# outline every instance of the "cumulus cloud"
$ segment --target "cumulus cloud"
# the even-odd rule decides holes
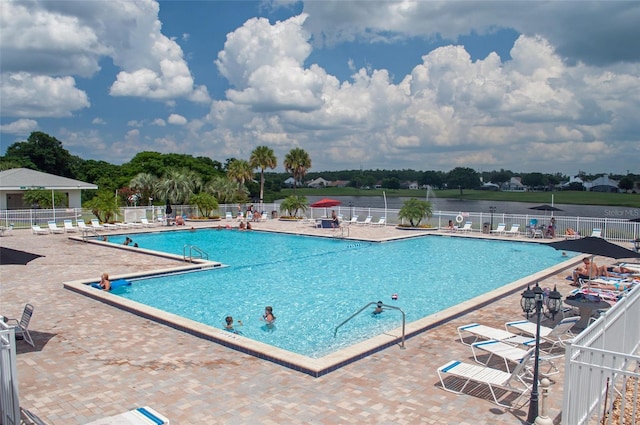
[[[74,75],[90,79],[100,69],[100,60],[107,57],[121,69],[110,89],[112,96],[130,96],[162,100],[182,98],[201,103],[210,102],[206,86],[196,86],[180,46],[161,32],[161,24],[158,19],[159,5],[155,0],[94,2],[53,2],[40,0],[29,2],[4,2],[0,19],[4,34],[0,40],[0,54],[2,58],[3,86],[18,75],[23,86],[38,86],[48,81],[54,84],[52,88],[36,96],[28,90],[8,92],[12,108],[2,108],[2,116],[69,116],[78,109],[88,106],[87,94],[75,87]]]
[[[0,104],[0,114],[4,116],[27,117],[64,117],[71,116],[73,111],[89,107],[90,103],[85,92],[75,87],[75,79],[71,77],[60,77],[36,76],[22,72],[20,73],[1,73],[0,78],[0,96],[2,100]]]
[[[172,114],[168,117],[167,122],[170,124],[182,126],[187,124],[187,120],[185,117],[178,114]]]
[[[216,63],[235,88],[227,92],[227,99],[213,103],[207,119],[214,129],[207,133],[206,140],[217,140],[216,151],[228,156],[247,157],[252,145],[269,144],[281,158],[293,147],[302,146],[308,151],[319,169],[346,169],[358,164],[374,168],[396,163],[415,169],[449,169],[461,165],[482,169],[521,166],[523,170],[545,170],[560,160],[571,164],[576,152],[601,150],[601,159],[626,147],[624,143],[602,143],[623,126],[629,127],[630,110],[638,112],[638,94],[631,94],[633,85],[640,85],[638,66],[624,65],[606,73],[587,64],[567,64],[545,37],[521,35],[514,44],[508,61],[493,53],[475,62],[464,46],[448,45],[426,53],[410,73],[395,84],[386,70],[357,69],[348,81],[340,81],[316,64],[304,65],[310,53],[312,40],[302,28],[308,16],[301,16],[270,25],[265,20],[253,19],[229,35]],[[580,158],[597,164],[596,156],[587,155]],[[233,143],[238,140],[249,141],[250,145]],[[630,120],[637,131],[637,120]]]
[[[166,122],[164,119],[158,118],[152,122],[152,125],[163,127],[166,126]]]
[[[327,0],[321,2],[309,1],[304,3],[304,12],[310,16],[304,27],[311,33],[316,44],[335,44],[360,40],[371,42],[390,43],[408,37],[442,38],[456,42],[461,36],[473,33],[486,34],[501,28],[511,29],[531,37],[540,35],[551,42],[560,56],[575,62],[583,62],[599,66],[621,62],[640,62],[640,52],[635,46],[640,36],[640,6],[637,2],[619,1],[581,2],[579,8],[575,2],[474,2],[472,6],[467,2],[404,1],[400,2],[347,2],[336,0]]]
[[[92,124],[97,125],[106,125],[106,121],[105,121],[101,118],[97,117],[92,120]]]
[[[27,119],[20,119],[10,123],[0,126],[0,132],[5,133],[20,135],[26,135],[34,131],[38,128],[38,122],[33,120]]]

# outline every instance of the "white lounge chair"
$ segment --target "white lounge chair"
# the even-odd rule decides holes
[[[506,223],[499,223],[496,229],[495,230],[491,230],[491,233],[504,234],[506,231]]]
[[[519,344],[529,346],[535,343],[535,339],[516,334],[505,330],[476,323],[471,323],[457,328],[458,333],[460,338],[460,342],[466,345],[470,345],[481,340],[495,340],[507,342],[513,344]],[[469,343],[465,342],[464,338],[465,338],[464,332],[468,333],[475,338],[473,341]]]
[[[376,222],[372,222],[371,225],[385,226],[386,224],[386,217],[380,217],[378,221]]]
[[[143,227],[154,227],[158,225],[163,224],[159,221],[151,222],[146,218],[144,218],[144,217],[140,219],[140,221]]]
[[[268,214],[265,212],[263,212],[261,216],[260,221],[268,221]]]
[[[371,224],[371,222],[373,217],[371,216],[367,216],[364,221],[360,222],[361,221],[357,221],[356,224],[361,225],[367,225]]]
[[[520,224],[512,224],[511,228],[503,233],[506,235],[509,236],[519,236],[520,234],[519,232]]]
[[[597,237],[601,238],[602,236],[602,229],[600,228],[593,228],[592,232],[591,237]]]
[[[170,425],[170,420],[148,406],[143,407],[134,409],[130,411],[116,415],[103,418],[97,420],[86,424],[87,425],[111,425],[115,424],[130,425]]]
[[[56,223],[55,221],[48,221],[48,228],[50,233],[53,234],[62,234],[65,232],[64,228],[59,228]]]
[[[31,227],[32,229],[32,233],[36,235],[44,235],[49,234],[49,230],[47,229],[43,229],[38,225],[32,225]]]
[[[0,227],[0,236],[11,235],[13,230],[14,226],[12,223],[9,227],[1,226]]]
[[[488,340],[475,343],[471,345],[474,358],[477,362],[484,365],[488,365],[491,360],[494,356],[502,358],[504,362],[507,372],[511,372],[510,367],[511,363],[519,364],[528,354],[531,349],[524,349],[501,341],[493,340]],[[549,365],[549,369],[542,374],[544,375],[552,375],[560,372],[552,361],[550,356],[542,356],[538,359]],[[483,354],[489,354],[485,362],[481,361],[478,357]]]
[[[227,211],[225,215],[225,220],[229,221],[233,219],[233,215],[232,212],[228,211]]]
[[[468,222],[465,222],[464,226],[458,229],[459,231],[468,232],[472,230],[472,225],[474,224],[470,221],[466,221]]]
[[[91,228],[95,229],[96,230],[105,230],[106,228],[102,225],[100,223],[98,219],[91,219]]]
[[[102,225],[105,229],[114,231],[118,229],[118,228],[117,224],[105,223],[102,224]]]
[[[65,232],[70,233],[77,232],[78,230],[78,228],[74,226],[73,225],[72,220],[68,219],[65,219],[63,222]]]
[[[16,333],[21,334],[25,342],[26,342],[35,348],[35,345],[31,336],[28,329],[31,317],[33,313],[34,307],[30,304],[26,304],[25,306],[20,320],[9,318],[6,319],[6,324],[10,326],[14,326]]]
[[[565,343],[573,339],[576,336],[571,332],[571,328],[581,319],[577,317],[568,317],[561,320],[552,328],[540,325],[540,338],[552,346],[544,351],[551,352],[557,345],[564,347]],[[535,337],[536,331],[536,324],[527,320],[519,320],[505,323],[505,328],[508,332],[511,329],[515,329],[520,332],[530,336]]]
[[[90,227],[85,224],[84,220],[78,219],[76,222],[78,229],[82,230],[80,231],[85,231],[88,229],[90,229]]]
[[[489,367],[470,364],[455,360],[451,361],[437,369],[438,376],[444,390],[458,394],[463,394],[465,389],[470,382],[487,385],[495,403],[500,406],[510,409],[516,407],[516,402],[531,389],[529,385],[522,376],[526,374],[525,367],[532,355],[532,349],[514,369],[511,373]],[[496,389],[503,390],[518,395],[510,404],[500,401],[496,393]],[[445,378],[448,375],[464,380],[464,384],[460,387],[459,383],[454,387],[446,387]]]
[[[343,225],[350,225],[358,223],[359,216],[357,215],[353,216],[352,215],[351,219],[343,223]]]

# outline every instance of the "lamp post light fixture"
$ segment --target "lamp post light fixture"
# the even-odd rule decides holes
[[[536,321],[536,332],[534,358],[533,384],[530,398],[528,415],[526,424],[534,424],[539,411],[539,397],[538,388],[540,337],[540,328],[541,316],[543,312],[545,295],[544,291],[540,288],[538,282],[532,290],[528,285],[526,290],[522,293],[521,304],[522,309],[526,314],[528,320],[530,313],[535,312],[537,316]],[[554,286],[554,290],[550,292],[547,298],[547,308],[554,318],[556,313],[560,310],[561,304],[561,295]]]

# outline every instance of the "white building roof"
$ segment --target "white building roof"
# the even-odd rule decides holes
[[[91,189],[98,189],[98,186],[93,184],[29,169],[21,168],[15,168],[0,172],[0,190],[6,191],[11,190],[22,190],[35,189],[56,190]]]

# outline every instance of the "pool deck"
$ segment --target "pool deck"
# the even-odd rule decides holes
[[[63,288],[63,282],[95,278],[105,271],[115,276],[185,265],[173,259],[149,255],[125,249],[106,249],[99,245],[70,240],[68,235],[32,235],[30,230],[13,230],[12,235],[0,238],[2,246],[44,255],[25,265],[3,265],[0,269],[0,314],[18,318],[26,302],[36,306],[30,326],[36,349],[18,340],[17,365],[21,405],[36,414],[48,424],[81,424],[143,406],[150,406],[171,420],[171,424],[324,424],[347,423],[386,424],[520,424],[526,419],[527,409],[508,411],[490,402],[485,391],[467,395],[458,395],[441,390],[436,368],[454,359],[474,362],[470,348],[458,341],[456,327],[475,322],[502,328],[505,322],[522,318],[519,289],[498,300],[466,313],[468,306],[461,306],[459,316],[441,325],[406,340],[405,349],[393,346],[316,378],[197,337],[94,300]],[[391,226],[350,226],[349,236],[356,239],[380,241],[413,235],[419,231],[398,230]],[[342,236],[342,232],[274,220],[252,224],[254,229],[334,237]],[[548,407],[551,418],[557,422],[560,414],[563,379],[561,374],[554,375]],[[540,280],[540,286],[555,286],[565,296],[572,288],[564,278],[569,272],[565,270]],[[454,236],[500,238],[475,232]],[[212,225],[188,222],[188,226],[205,227]],[[563,371],[563,359],[556,359],[556,365]],[[610,259],[596,258],[597,263],[611,263]],[[166,227],[145,230],[174,230]],[[433,231],[438,234],[452,236],[447,232]]]

